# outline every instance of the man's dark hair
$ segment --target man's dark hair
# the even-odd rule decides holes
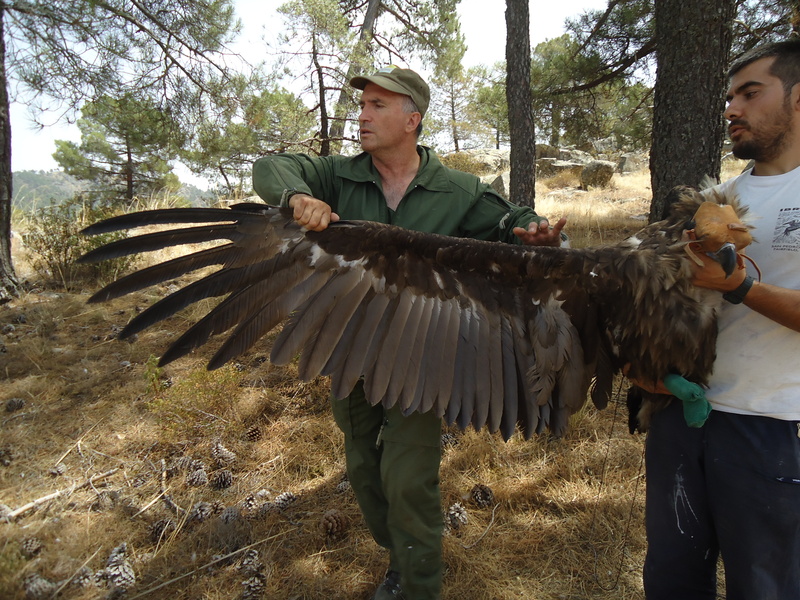
[[[800,38],[792,38],[792,39],[769,43],[758,46],[748,51],[732,63],[727,74],[729,79],[745,67],[758,60],[766,58],[775,58],[768,72],[781,80],[786,95],[788,95],[794,85],[800,82]]]

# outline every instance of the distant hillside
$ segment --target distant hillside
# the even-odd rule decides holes
[[[74,194],[86,189],[87,185],[60,170],[42,171],[27,170],[13,173],[12,184],[12,206],[25,212],[47,205],[53,202],[58,203],[73,197]]]
[[[87,184],[59,170],[42,171],[27,170],[13,173],[12,202],[13,207],[24,212],[29,212],[52,203],[60,203],[71,198],[78,192],[88,189]],[[214,198],[213,192],[204,191],[193,185],[184,184],[180,192],[193,206],[205,205],[204,198]]]

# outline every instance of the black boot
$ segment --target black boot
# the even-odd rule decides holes
[[[404,598],[400,584],[401,576],[399,572],[391,570],[387,570],[384,580],[377,589],[372,600],[403,600]]]

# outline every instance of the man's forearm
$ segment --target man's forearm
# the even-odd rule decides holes
[[[800,333],[800,290],[793,290],[769,284],[755,282],[744,298],[743,304],[753,310],[780,324]]]

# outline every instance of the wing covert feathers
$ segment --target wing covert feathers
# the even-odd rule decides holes
[[[614,374],[627,362],[634,377],[661,377],[673,371],[705,384],[714,361],[715,309],[707,293],[693,288],[680,234],[701,200],[687,192],[669,220],[652,225],[622,244],[605,248],[570,249],[525,247],[419,233],[376,223],[339,221],[320,232],[307,232],[296,226],[287,210],[256,204],[236,205],[230,209],[167,209],[124,215],[88,227],[89,234],[149,226],[161,228],[115,242],[92,251],[81,260],[94,261],[177,246],[190,246],[188,254],[130,274],[98,291],[89,301],[105,301],[189,275],[193,281],[149,307],[129,323],[122,335],[139,332],[204,298],[223,297],[219,303],[170,345],[160,360],[163,365],[205,345],[214,335],[226,335],[207,366],[214,369],[244,352],[277,325],[284,325],[271,350],[271,361],[282,365],[299,356],[299,374],[304,379],[330,374],[332,394],[345,397],[363,376],[368,402],[399,407],[406,413],[432,411],[450,423],[498,431],[507,440],[518,426],[526,438],[547,428],[559,436],[567,429],[569,416],[582,407],[590,387],[594,404],[602,408],[608,401]]]

